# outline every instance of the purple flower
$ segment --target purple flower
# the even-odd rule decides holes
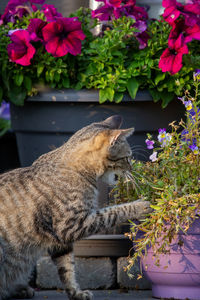
[[[194,143],[191,145],[189,145],[189,147],[195,155],[199,154],[199,150],[198,146]]]
[[[8,55],[11,61],[24,66],[27,66],[31,64],[30,60],[32,59],[36,51],[34,47],[31,45],[30,40],[30,36],[28,31],[24,30],[18,30],[13,33],[10,38],[12,42],[7,47]]]
[[[200,69],[196,69],[194,75],[193,74],[194,80],[195,81],[197,80],[200,81]]]
[[[57,17],[62,17],[62,14],[57,12],[57,9],[53,6],[55,5],[50,5],[44,4],[42,7],[41,13],[42,12],[43,12],[45,16],[47,21],[50,22],[56,20]]]
[[[153,146],[155,142],[151,140],[147,139],[146,138],[145,142],[147,146],[147,149],[152,149],[155,147]]]
[[[166,133],[166,129],[164,129],[166,128],[162,129],[157,130],[159,131],[158,140],[161,144],[161,147],[164,147],[168,145],[172,138],[172,136],[168,133]]]
[[[77,18],[58,18],[54,21],[46,25],[42,30],[45,43],[45,47],[47,51],[47,52],[51,53],[54,57],[60,57],[65,55],[68,53],[73,54],[71,55],[76,55],[81,53],[81,40],[85,40],[85,35],[82,30],[81,27],[81,22],[78,21]]]
[[[183,105],[184,104],[187,111],[191,111],[193,108],[192,102],[189,100],[187,101],[183,101]]]
[[[187,138],[189,133],[187,129],[183,129],[185,130],[182,130],[181,135],[181,139],[182,141],[187,143],[187,145],[190,141],[191,140]]]
[[[8,103],[4,101],[1,103],[0,110],[0,118],[3,118],[7,120],[10,120],[10,107],[9,103]]]

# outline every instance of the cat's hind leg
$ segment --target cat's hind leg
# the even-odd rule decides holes
[[[21,285],[21,284],[16,286],[14,291],[11,296],[13,297],[11,298],[22,299],[29,299],[33,298],[35,293],[34,290],[34,289],[27,285]]]
[[[66,291],[70,300],[90,300],[93,298],[93,294],[90,291],[86,290],[81,290],[76,280],[75,275],[75,268],[73,251],[69,253],[58,257],[52,257],[53,260],[57,267],[59,276],[61,281],[64,285]]]

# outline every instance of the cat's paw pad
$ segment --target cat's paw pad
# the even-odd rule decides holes
[[[84,291],[79,291],[74,295],[75,296],[69,299],[73,300],[91,300],[93,299],[93,295],[90,291],[86,290]]]
[[[18,299],[29,299],[33,298],[35,293],[34,289],[28,286],[26,287],[17,288],[13,296],[11,297]]]

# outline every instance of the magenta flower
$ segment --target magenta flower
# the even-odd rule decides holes
[[[170,47],[165,50],[164,51],[161,56],[160,59],[159,64],[159,68],[161,68],[162,72],[170,72],[171,75],[173,75],[180,71],[180,70],[182,67],[182,58],[183,54],[188,54],[188,48],[186,44],[184,44],[184,38],[182,34],[180,34],[178,38],[175,42],[175,43],[170,45]]]
[[[73,55],[76,55],[81,53],[81,40],[85,40],[85,35],[82,30],[81,27],[81,22],[78,21],[77,18],[57,18],[57,20],[50,23],[45,26],[42,31],[43,33],[43,37],[45,42],[45,46],[46,50],[54,56],[56,57],[60,57],[66,55],[68,52]]]
[[[105,4],[112,5],[110,6],[116,7],[120,7],[122,0],[105,0]]]
[[[30,34],[30,39],[35,42],[39,41],[43,42],[43,39],[42,30],[47,23],[47,22],[44,21],[40,19],[36,18],[34,19],[30,19],[30,23],[27,29]]]
[[[114,15],[114,7],[112,6],[110,6],[106,4],[106,5],[103,6],[92,11],[91,14],[92,18],[96,18],[100,20],[101,21],[107,21],[113,19]]]
[[[128,2],[123,1],[126,3],[122,3],[122,5],[115,10],[114,13],[116,19],[123,16],[135,18],[133,19],[137,20],[146,20],[148,19],[148,15],[144,8],[143,7],[139,7],[135,5],[135,1],[131,0],[127,1]]]
[[[193,39],[200,40],[200,26],[196,24],[194,26],[190,27],[186,25],[185,20],[186,19],[179,19],[173,24],[172,29],[169,35],[168,43],[169,47],[173,47],[174,44],[178,38],[180,34],[183,34],[184,38],[184,43],[187,43],[192,41]]]
[[[165,7],[165,10],[163,14],[164,19],[170,24],[173,24],[176,19],[180,16],[181,12],[183,9],[183,5],[175,0],[163,0],[162,2],[162,6]]]
[[[41,13],[42,12],[43,12],[45,16],[47,21],[50,22],[55,20],[57,16],[58,17],[62,17],[62,14],[57,12],[57,9],[53,6],[55,5],[50,5],[44,4],[42,7]]]
[[[30,41],[30,36],[28,31],[24,30],[18,30],[13,33],[10,38],[12,42],[7,47],[8,54],[11,61],[24,66],[27,66],[31,64],[30,60],[32,59],[34,55],[36,50],[35,49],[31,44]]]
[[[199,3],[195,3],[184,5],[183,5],[175,0],[163,0],[163,2],[162,3],[165,8],[165,10],[163,16],[164,18],[168,23],[172,25],[178,18],[178,17],[182,15],[185,19],[186,24],[189,26],[193,26],[197,23],[198,19],[198,15],[200,14],[200,5]]]

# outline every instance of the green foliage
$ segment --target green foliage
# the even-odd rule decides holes
[[[114,190],[117,203],[132,201],[139,198],[151,201],[153,212],[138,224],[132,223],[131,234],[127,234],[134,240],[135,248],[134,256],[129,259],[130,264],[128,270],[139,257],[143,257],[147,251],[147,247],[152,246],[155,258],[155,263],[159,265],[159,253],[169,253],[171,241],[177,236],[179,231],[187,232],[189,227],[195,218],[199,217],[197,213],[200,207],[200,191],[199,187],[200,179],[200,170],[199,166],[200,160],[200,111],[198,107],[200,103],[200,93],[199,89],[200,83],[200,75],[194,83],[195,96],[193,98],[187,91],[182,100],[186,107],[186,122],[181,121],[179,125],[174,122],[170,123],[171,129],[171,133],[158,134],[158,147],[153,150],[157,157],[154,162],[147,162],[133,161],[132,179],[128,180],[121,179]],[[152,141],[151,135],[148,135],[148,140]],[[142,236],[136,234],[139,232],[143,232]]]
[[[148,89],[153,97],[154,101],[162,100],[162,106],[166,107],[171,100],[176,96],[180,96],[183,90],[190,90],[192,85],[191,81],[194,70],[200,66],[200,56],[199,41],[194,41],[189,44],[189,55],[183,55],[183,67],[178,73],[172,76],[168,72],[164,73],[158,68],[158,64],[161,54],[167,47],[167,42],[170,30],[170,26],[163,20],[154,20],[149,23],[148,28],[149,41],[147,47],[143,49],[139,49],[139,44],[135,36],[138,31],[134,26],[135,21],[131,18],[124,17],[108,22],[108,29],[96,36],[92,34],[92,29],[98,24],[97,20],[91,18],[91,9],[81,8],[69,16],[71,17],[77,17],[82,24],[82,28],[86,36],[82,43],[82,54],[75,56],[68,54],[58,58],[53,56],[45,51],[44,46],[40,43],[33,43],[38,52],[33,58],[30,66],[23,66],[9,61],[7,50],[7,45],[11,42],[8,34],[9,30],[18,29],[26,29],[29,23],[31,18],[39,18],[45,20],[44,14],[38,10],[29,15],[17,20],[16,24],[10,23],[0,26],[0,97],[17,105],[23,105],[26,97],[34,94],[40,85],[47,85],[53,88],[97,89],[100,91],[99,96],[100,103],[107,101],[118,103],[123,100],[124,93],[128,93],[133,100],[136,96],[138,89]]]
[[[148,33],[150,38],[148,42],[148,47],[139,50],[138,43],[133,34],[136,30],[133,26],[135,22],[124,17],[112,22],[112,29],[104,32],[104,36],[99,36],[90,43],[88,48],[83,50],[81,65],[80,69],[79,80],[82,81],[81,87],[85,87],[89,89],[94,88],[100,90],[100,102],[102,103],[108,100],[118,102],[123,99],[123,95],[126,91],[134,99],[139,88],[142,89],[148,89],[153,97],[154,101],[162,100],[162,106],[166,107],[170,101],[172,101],[176,95],[179,97],[184,89],[190,90],[192,85],[192,77],[193,71],[199,66],[199,60],[200,50],[195,41],[190,44],[190,53],[194,54],[186,57],[184,57],[183,68],[176,74],[172,76],[168,72],[164,73],[159,69],[158,64],[161,54],[167,47],[167,42],[170,30],[170,26],[164,21],[152,21],[149,25]],[[193,58],[198,58],[198,62]]]

